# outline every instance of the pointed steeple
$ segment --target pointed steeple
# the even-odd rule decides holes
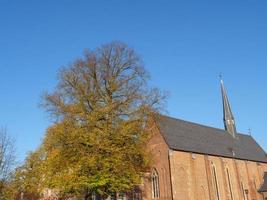
[[[222,78],[221,79],[221,90],[222,94],[223,108],[223,115],[225,130],[235,138],[236,136],[236,129],[234,117],[232,113],[231,109],[227,95]]]

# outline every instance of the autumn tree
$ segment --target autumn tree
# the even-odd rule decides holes
[[[6,195],[8,200],[25,200],[23,199],[31,200],[35,200],[39,199],[42,195],[44,188],[44,175],[43,173],[44,169],[42,168],[44,165],[45,152],[43,148],[42,147],[31,153],[30,152],[26,159],[23,165],[19,166],[14,170],[10,179],[8,187],[7,186],[8,195]]]
[[[6,129],[2,128],[0,128],[0,199],[4,199],[6,195],[8,185],[11,173],[12,170],[15,164],[15,157],[14,142],[12,138],[8,135]]]
[[[135,51],[122,43],[114,42],[103,46],[93,51],[86,51],[84,56],[63,69],[59,73],[58,85],[53,92],[45,94],[42,105],[51,115],[54,120],[53,125],[48,128],[42,146],[44,153],[42,159],[37,159],[40,164],[39,168],[43,177],[41,180],[43,188],[50,188],[57,192],[59,196],[74,196],[86,199],[94,192],[104,197],[116,192],[129,191],[140,184],[141,178],[149,165],[149,157],[145,149],[145,145],[150,135],[145,130],[146,121],[161,108],[163,96],[158,89],[149,87],[147,81],[149,77],[143,66],[142,61]]]

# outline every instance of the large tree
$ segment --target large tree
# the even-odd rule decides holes
[[[58,85],[53,92],[45,94],[42,104],[54,119],[54,123],[48,129],[42,145],[43,157],[39,160],[43,187],[56,190],[59,195],[81,195],[86,199],[90,194],[95,193],[105,196],[115,192],[131,190],[139,184],[142,176],[149,166],[149,157],[145,149],[145,145],[150,135],[145,130],[145,125],[150,116],[159,110],[163,97],[157,88],[152,88],[147,85],[148,76],[143,66],[142,61],[135,51],[122,43],[114,42],[103,46],[93,51],[86,51],[84,56],[61,70],[59,74]]]

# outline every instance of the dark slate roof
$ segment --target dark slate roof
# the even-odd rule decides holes
[[[224,130],[210,127],[198,124],[177,119],[161,115],[159,115],[156,119],[159,129],[165,140],[170,149],[197,153],[227,157],[255,161],[263,162],[267,162],[267,157],[265,151],[257,143],[251,136],[242,134],[237,134],[235,139],[229,133]]]
[[[265,172],[264,175],[264,181],[259,190],[259,192],[267,192],[267,172]]]

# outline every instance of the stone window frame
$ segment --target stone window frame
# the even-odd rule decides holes
[[[159,179],[159,175],[156,169],[155,168],[152,170],[151,179],[151,183],[152,195],[152,199],[158,199],[160,198],[160,194]]]

